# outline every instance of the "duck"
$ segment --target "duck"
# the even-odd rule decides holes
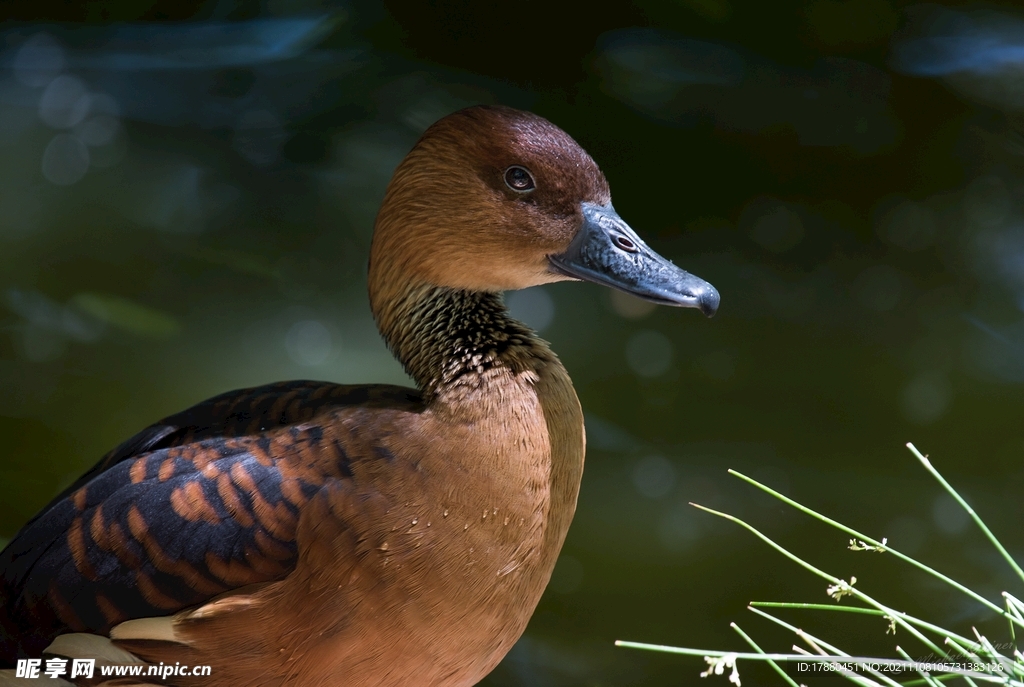
[[[416,387],[290,381],[224,393],[157,422],[115,448],[29,520],[0,555],[0,661],[8,668],[21,658],[89,656],[99,638],[129,660],[180,670],[155,682],[182,687],[474,685],[492,671],[523,633],[551,576],[576,508],[585,454],[584,416],[568,373],[547,342],[508,314],[502,292],[569,280],[594,282],[663,305],[694,308],[711,317],[720,305],[717,289],[654,252],[613,209],[608,182],[593,159],[565,131],[538,115],[503,106],[479,105],[450,114],[429,127],[393,173],[375,222],[368,267],[369,304],[382,337]],[[179,666],[207,666],[205,674],[195,677]]]

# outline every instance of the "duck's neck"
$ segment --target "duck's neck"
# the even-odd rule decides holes
[[[428,286],[409,286],[384,303],[374,303],[374,313],[381,331],[389,347],[418,385],[428,403],[462,406],[470,406],[480,401],[482,396],[500,391],[503,385],[535,382],[541,369],[558,361],[548,346],[527,327],[510,316],[499,294]]]

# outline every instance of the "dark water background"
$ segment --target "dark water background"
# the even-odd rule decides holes
[[[1024,136],[1024,14],[1014,3],[922,5],[871,0],[784,2],[662,0],[596,5],[537,2],[342,3],[328,2],[17,2],[0,10],[0,199],[0,537],[12,535],[43,503],[114,445],[151,421],[224,390],[290,378],[404,383],[406,379],[375,333],[365,297],[365,264],[373,218],[391,171],[429,123],[464,105],[494,101],[534,110],[570,132],[604,168],[620,213],[656,250],[719,287],[721,312],[709,322],[693,311],[651,309],[592,285],[562,284],[508,296],[511,309],[550,340],[570,371],[587,414],[590,443],[579,509],[554,578],[524,638],[487,685],[673,685],[696,683],[701,661],[613,648],[613,639],[744,649],[727,625],[734,620],[770,650],[786,651],[794,641],[743,609],[750,599],[827,602],[826,586],[741,530],[688,507],[691,500],[740,515],[823,567],[899,607],[968,632],[977,623],[999,642],[1005,626],[985,622],[979,607],[880,555],[846,551],[847,537],[801,517],[724,473],[734,467],[971,583],[990,597],[1021,587],[902,445],[913,440],[964,493],[1018,556],[1024,479]],[[886,652],[898,641],[913,655],[926,653],[876,620],[783,613],[791,622],[834,639],[851,653]],[[768,674],[746,667],[744,685],[769,680]]]

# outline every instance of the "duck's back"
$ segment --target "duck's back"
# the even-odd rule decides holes
[[[492,412],[484,398],[474,418],[452,422],[443,410],[427,406],[422,412],[395,414],[385,433],[378,428],[373,443],[375,459],[353,461],[353,478],[334,481],[303,506],[296,533],[300,553],[296,568],[285,580],[224,596],[176,625],[177,639],[202,650],[183,652],[180,644],[151,645],[146,627],[139,643],[118,633],[121,645],[151,661],[212,664],[214,676],[178,685],[345,685],[351,687],[422,685],[450,687],[473,685],[494,668],[521,635],[547,583],[574,510],[583,460],[582,414],[562,367],[553,365],[551,376],[524,385],[532,400],[505,398],[504,412]],[[369,413],[357,408],[340,422],[348,445],[360,446]],[[234,682],[217,682],[216,673],[230,673]]]
[[[0,659],[8,664],[18,657],[37,657],[58,633],[73,631],[105,632],[126,619],[170,614],[241,586],[280,579],[293,570],[297,559],[295,535],[300,507],[329,481],[351,478],[351,457],[339,442],[331,442],[321,429],[337,414],[360,408],[419,413],[423,404],[416,390],[386,385],[347,386],[321,382],[293,381],[224,393],[152,425],[116,448],[46,506],[20,530],[0,555]]]

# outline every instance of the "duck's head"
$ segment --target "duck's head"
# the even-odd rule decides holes
[[[376,223],[370,259],[370,297],[377,305],[408,284],[478,291],[503,291],[570,279],[580,279],[603,284],[656,303],[695,308],[711,317],[718,307],[719,295],[713,286],[683,270],[650,249],[613,209],[608,183],[593,159],[565,132],[539,116],[505,107],[477,106],[454,113],[433,124],[399,166],[390,183]]]

